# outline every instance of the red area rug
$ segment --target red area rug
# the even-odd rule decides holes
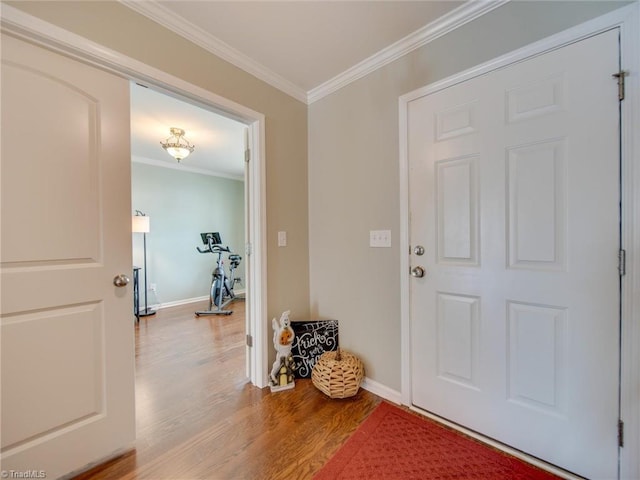
[[[428,419],[419,417],[383,401],[320,471],[314,476],[314,480],[376,480],[380,479],[397,480],[413,479],[428,480],[442,479],[453,480],[550,480],[559,478],[524,462],[478,442]]]

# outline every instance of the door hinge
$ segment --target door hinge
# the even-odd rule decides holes
[[[246,149],[244,153],[245,157],[245,161],[246,163],[250,162],[251,156],[251,151],[250,149]]]
[[[618,422],[618,446],[620,447],[624,447],[624,423],[623,421],[619,419]]]
[[[619,250],[618,259],[618,263],[619,275],[623,277],[626,273],[626,250],[622,249]]]
[[[250,243],[246,243],[245,248],[245,252],[247,256],[251,256],[252,252],[252,244]]]
[[[249,347],[253,347],[253,337],[249,334],[247,334],[246,337],[246,346]]]
[[[620,101],[624,100],[625,98],[625,77],[630,73],[621,69],[619,72],[612,75],[613,77],[617,79],[618,85],[618,96]]]

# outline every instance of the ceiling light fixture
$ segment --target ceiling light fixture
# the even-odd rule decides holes
[[[185,130],[178,128],[170,128],[171,136],[167,138],[164,142],[160,142],[163,148],[173,157],[179,162],[193,152],[195,147],[189,143],[189,141],[184,138]]]

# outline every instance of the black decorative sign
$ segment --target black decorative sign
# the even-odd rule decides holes
[[[294,329],[295,337],[292,347],[292,351],[295,367],[295,374],[296,378],[311,378],[311,374],[313,367],[323,352],[330,351],[335,351],[338,346],[338,320],[323,320],[319,321],[292,321],[290,326]]]

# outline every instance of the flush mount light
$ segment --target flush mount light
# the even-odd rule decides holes
[[[170,128],[171,136],[167,138],[164,142],[160,142],[163,148],[173,157],[179,162],[193,152],[195,147],[189,143],[189,141],[184,138],[185,130],[178,128]]]

